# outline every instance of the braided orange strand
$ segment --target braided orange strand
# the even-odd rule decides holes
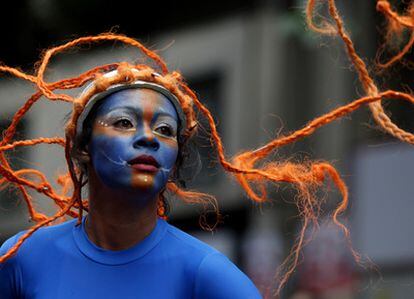
[[[329,9],[329,13],[335,24],[336,29],[336,33],[340,36],[344,43],[348,55],[358,74],[361,83],[367,95],[374,96],[378,93],[378,88],[369,73],[366,64],[357,53],[351,39],[344,29],[343,22],[339,14],[334,0],[328,0]],[[380,101],[370,103],[369,107],[376,122],[387,132],[402,141],[412,144],[414,144],[414,135],[411,133],[401,129],[395,124],[391,120],[384,111]],[[320,33],[331,33],[335,25],[324,23],[322,27],[315,25],[313,21],[314,9],[315,9],[314,0],[309,0],[307,6],[307,19],[308,25],[311,29],[316,28],[316,31]],[[384,7],[384,1],[379,1],[377,7]]]

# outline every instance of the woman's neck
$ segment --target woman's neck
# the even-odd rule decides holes
[[[157,219],[157,202],[158,194],[149,198],[139,198],[140,196],[145,197],[150,196],[138,193],[140,192],[124,192],[121,190],[114,190],[105,186],[101,183],[93,175],[89,177],[89,212],[85,227],[89,239],[96,245],[102,248],[110,250],[123,250],[132,247],[141,241],[152,232],[155,227]]]

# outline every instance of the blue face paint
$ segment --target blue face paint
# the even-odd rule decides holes
[[[173,104],[163,95],[153,90],[141,88],[139,89],[125,89],[112,94],[105,98],[98,108],[96,116],[93,122],[92,134],[89,146],[89,151],[92,165],[99,179],[107,186],[111,188],[136,190],[151,194],[156,194],[165,186],[176,161],[178,153],[177,133],[178,117]]]

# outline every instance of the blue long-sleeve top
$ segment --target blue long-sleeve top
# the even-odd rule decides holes
[[[99,248],[88,239],[83,222],[77,226],[75,219],[55,226],[41,228],[25,241],[15,256],[0,265],[0,299],[18,298],[33,299],[72,299],[85,298],[94,299],[165,298],[224,299],[234,298],[241,299],[251,299],[262,298],[256,288],[246,275],[242,272],[220,252],[169,224],[163,220],[159,219],[152,233],[139,243],[131,248],[119,251],[112,251]],[[23,233],[19,233],[5,242],[0,249],[0,256],[16,243]]]

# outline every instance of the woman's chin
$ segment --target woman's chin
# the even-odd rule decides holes
[[[136,189],[145,190],[149,190],[154,189],[156,180],[155,179],[155,173],[147,172],[137,172],[132,175],[132,177],[131,184],[132,188]]]
[[[158,172],[144,171],[139,171],[135,170],[128,173],[115,173],[111,175],[107,174],[103,175],[101,180],[103,183],[105,185],[111,189],[123,190],[129,192],[133,192],[154,193],[158,193],[165,185],[167,180],[164,177],[162,173]]]

